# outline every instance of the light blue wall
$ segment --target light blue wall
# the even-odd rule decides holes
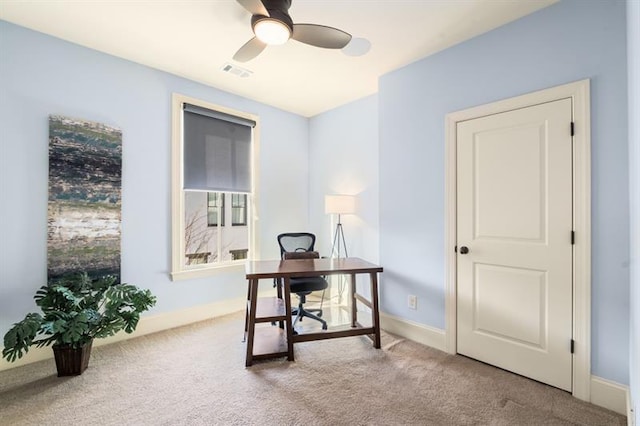
[[[276,235],[292,226],[304,229],[308,224],[308,119],[143,66],[75,45],[6,22],[0,21],[0,200],[0,335],[35,307],[32,297],[38,287],[46,283],[48,167],[48,114],[58,114],[106,123],[123,130],[122,223],[122,280],[151,290],[158,298],[157,306],[150,313],[165,312],[247,295],[243,268],[206,279],[172,282],[168,275],[170,265],[171,113],[171,93],[176,92],[257,115],[261,117],[260,192],[261,251],[264,257],[277,257]],[[281,170],[289,170],[297,176],[296,180],[286,179]]]
[[[319,246],[326,253],[330,252],[336,219],[324,213],[324,195],[339,194],[354,195],[356,199],[356,214],[341,216],[349,255],[363,258],[373,262],[378,262],[378,204],[378,111],[377,96],[373,95],[340,107],[314,117],[310,121],[310,144],[309,153],[310,187],[309,214],[311,227],[318,236]]]
[[[640,118],[640,1],[627,0],[627,36],[629,99],[629,164],[631,235],[630,241],[631,245],[630,256],[631,260],[630,269],[631,314],[630,329],[630,389],[636,423],[630,423],[636,425],[640,408]]]
[[[555,5],[383,76],[379,83],[380,145],[380,260],[386,271],[381,277],[382,309],[390,314],[439,328],[444,328],[444,121],[447,113],[586,78],[591,78],[592,147],[592,374],[622,383],[628,383],[629,325],[629,220],[627,137],[626,14],[624,1],[564,0]],[[419,296],[418,311],[407,310],[406,300],[409,293]]]

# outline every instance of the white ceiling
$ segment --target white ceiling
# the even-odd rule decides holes
[[[308,117],[377,92],[378,79],[381,75],[550,5],[559,0],[294,0],[289,12],[295,23],[315,23],[340,28],[358,38],[366,38],[372,43],[371,50],[364,56],[350,57],[337,50],[320,49],[291,40],[282,46],[270,46],[254,60],[239,65],[253,72],[252,77],[242,78],[220,71],[224,64],[229,62],[237,49],[253,36],[250,25],[250,14],[234,0],[0,0],[0,18],[7,21],[94,49],[190,79],[273,106]]]

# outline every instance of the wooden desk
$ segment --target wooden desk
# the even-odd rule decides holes
[[[351,336],[366,335],[372,339],[374,348],[380,348],[380,336],[378,290],[377,274],[383,271],[382,267],[357,258],[346,258],[342,259],[300,259],[268,261],[249,261],[246,265],[246,277],[248,281],[247,305],[245,323],[245,337],[247,344],[246,366],[252,365],[253,360],[273,358],[286,356],[289,361],[294,361],[293,343]],[[293,335],[290,293],[290,279],[297,277],[324,276],[327,275],[346,275],[350,276],[351,302],[351,329],[300,334]],[[258,283],[260,279],[273,279],[278,277],[284,281],[283,290],[279,290],[276,297],[258,298]],[[356,274],[368,274],[370,278],[371,292],[371,301],[356,292]],[[357,320],[357,301],[370,308],[372,315],[372,327],[364,327]],[[280,327],[261,327],[257,334],[255,325],[262,322],[279,322]]]

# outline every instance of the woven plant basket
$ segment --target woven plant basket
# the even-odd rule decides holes
[[[91,352],[92,342],[91,341],[80,348],[74,348],[67,346],[54,345],[53,348],[54,354],[58,375],[58,377],[80,375],[87,369]]]

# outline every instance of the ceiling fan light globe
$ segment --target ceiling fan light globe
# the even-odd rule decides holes
[[[270,18],[265,18],[257,21],[253,27],[254,32],[257,38],[264,43],[270,45],[281,45],[288,41],[291,36],[291,30],[286,24],[278,20]]]

